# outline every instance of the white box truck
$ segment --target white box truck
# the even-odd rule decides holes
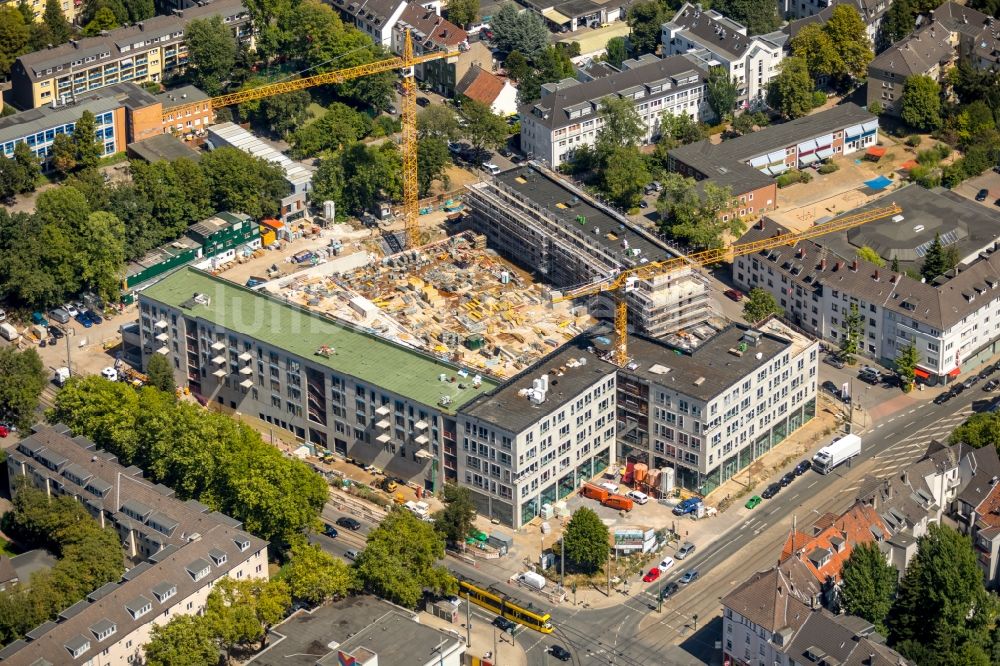
[[[862,441],[856,434],[848,434],[834,441],[830,444],[820,449],[813,458],[813,469],[822,474],[826,474],[841,464],[860,454]]]
[[[545,586],[547,581],[543,576],[535,572],[528,571],[530,572],[525,572],[518,575],[518,580],[524,584],[536,590],[542,590]]]
[[[5,339],[12,342],[17,340],[20,336],[20,335],[16,327],[7,322],[0,323],[0,334]]]

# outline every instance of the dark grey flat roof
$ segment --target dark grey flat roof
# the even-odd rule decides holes
[[[127,149],[133,155],[149,163],[161,161],[168,161],[172,162],[184,158],[199,162],[201,154],[179,139],[168,133],[164,133],[144,140],[128,144]]]
[[[528,428],[547,415],[556,411],[591,386],[614,373],[615,367],[586,351],[590,341],[586,336],[569,343],[491,392],[482,395],[463,407],[462,412],[467,415],[496,425],[511,432],[518,433]],[[548,375],[549,386],[545,401],[537,405],[524,396],[519,394],[520,390],[531,388],[534,381],[544,374]]]
[[[367,650],[377,655],[379,666],[409,666],[431,662],[436,654],[444,655],[456,649],[461,640],[457,637],[419,623],[397,611],[393,611],[340,644],[338,650],[349,653],[353,653],[359,650]],[[335,666],[339,663],[337,655],[331,653],[317,661],[317,666]]]
[[[627,241],[629,249],[640,249],[639,257],[654,261],[667,258],[669,254],[666,248],[659,245],[650,237],[638,231],[624,218],[613,215],[590,203],[583,192],[577,194],[563,183],[549,177],[546,173],[529,166],[524,166],[501,173],[494,179],[498,182],[529,200],[564,224],[567,231],[573,235],[583,237],[602,246],[606,251],[616,256],[623,265],[635,265],[634,258],[627,257],[623,243]],[[578,221],[578,215],[586,219],[584,223]]]
[[[628,354],[632,362],[621,372],[633,375],[703,401],[710,401],[772,360],[791,346],[792,341],[767,332],[760,332],[756,347],[750,346],[739,356],[730,351],[739,347],[750,327],[742,324],[732,324],[692,351],[680,350],[663,342],[633,335],[628,338]]]

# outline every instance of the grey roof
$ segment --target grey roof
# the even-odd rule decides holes
[[[193,234],[202,238],[207,239],[217,232],[227,229],[238,223],[242,223],[251,221],[251,217],[242,213],[220,212],[189,227],[186,233]]]
[[[155,99],[161,103],[165,112],[175,107],[186,105],[196,102],[209,99],[211,97],[199,88],[193,85],[186,85],[159,93],[155,95]]]
[[[121,105],[113,95],[98,97],[88,97],[77,102],[56,108],[46,106],[26,110],[0,119],[0,144],[60,126],[77,122],[84,111],[90,111],[96,115],[112,110]]]
[[[894,44],[877,56],[869,65],[870,76],[881,72],[894,74],[905,79],[909,76],[926,74],[934,68],[946,63],[955,57],[955,50],[949,40],[951,34],[935,20],[908,37]]]
[[[700,7],[686,2],[677,12],[672,19],[662,27],[681,31],[688,40],[697,43],[710,51],[716,52],[731,60],[739,58],[744,55],[755,38],[747,36],[747,27],[714,10],[702,11]]]
[[[798,558],[787,558],[784,562],[766,571],[755,573],[749,579],[738,585],[722,599],[722,605],[752,622],[774,633],[789,628],[796,631],[803,623],[814,598],[821,593],[821,586],[806,565]]]
[[[149,163],[164,161],[172,162],[182,158],[194,161],[199,161],[202,155],[183,141],[169,133],[164,133],[139,141],[128,144],[127,149],[129,153]]]
[[[992,252],[937,286],[913,280],[904,274],[896,275],[854,256],[842,257],[832,249],[834,233],[811,241],[802,241],[793,246],[783,246],[753,256],[772,265],[793,283],[810,292],[817,289],[829,289],[842,291],[870,303],[875,304],[942,331],[946,330],[984,305],[976,296],[1000,286],[1000,253]],[[761,223],[753,226],[739,241],[746,242],[768,238],[775,233],[784,233],[788,230],[766,218]],[[883,207],[893,200],[901,199],[902,190],[897,190],[878,201]],[[890,219],[868,224],[892,224]],[[806,253],[804,259],[798,256],[799,248]],[[851,262],[857,262],[857,271],[851,269]],[[903,205],[903,216],[907,216],[907,208]],[[828,259],[825,270],[821,262]]]
[[[35,549],[15,556],[11,558],[11,564],[17,573],[19,580],[28,581],[35,572],[49,569],[55,565],[57,561],[56,557],[44,549]]]
[[[491,392],[479,396],[461,409],[463,414],[493,424],[513,433],[519,433],[576,398],[592,386],[615,373],[614,366],[587,352],[589,339],[585,337],[570,342]],[[532,387],[532,382],[545,374],[549,375],[549,387],[545,401],[536,405],[518,392]],[[585,364],[578,365],[582,358]]]
[[[193,6],[172,15],[158,15],[132,26],[112,30],[106,35],[80,39],[49,49],[37,51],[20,56],[17,61],[31,80],[35,81],[56,76],[55,68],[62,66],[66,69],[57,75],[66,75],[71,62],[97,55],[97,60],[85,64],[92,66],[142,52],[144,48],[132,49],[123,54],[121,46],[130,46],[138,41],[155,42],[155,46],[181,41],[186,26],[193,20],[217,15],[229,19],[237,16],[239,21],[249,20],[249,16],[241,0],[215,0],[199,6]],[[51,69],[55,71],[46,74],[44,70]],[[159,40],[165,36],[165,42]]]
[[[374,624],[389,612],[399,612],[399,608],[370,595],[357,595],[315,608],[311,611],[300,611],[293,614],[281,624],[270,630],[269,647],[251,659],[247,664],[254,666],[315,666],[317,659],[331,651],[328,645],[342,643],[357,633]]]
[[[703,401],[709,401],[743,380],[758,368],[767,364],[791,346],[792,341],[768,332],[760,332],[756,347],[751,345],[740,356],[733,353],[746,338],[746,332],[754,330],[743,324],[734,323],[692,350],[681,350],[661,341],[630,335],[628,345],[628,352],[633,362],[619,373],[633,374],[645,380]]]
[[[968,503],[974,508],[978,507],[991,491],[993,487],[993,479],[1000,476],[1000,458],[995,447],[990,446],[972,450],[967,455],[968,461],[973,470],[971,476],[967,479],[962,479],[963,483],[955,499]]]
[[[426,626],[399,612],[394,610],[341,643],[336,650],[347,653],[351,653],[360,650],[368,650],[378,655],[378,666],[411,666],[432,661],[438,649],[443,656],[457,649],[461,645],[464,649],[464,639],[460,640],[457,636]],[[335,666],[340,663],[337,654],[332,650],[316,662],[317,666]]]
[[[720,144],[712,144],[708,139],[679,147],[669,152],[670,157],[684,163],[712,178],[718,168],[731,166],[735,162],[746,162],[755,157],[794,145],[808,139],[818,137],[849,126],[874,120],[878,118],[854,103],[845,103],[828,110],[764,128],[759,131],[724,141]]]
[[[503,172],[494,178],[495,182],[521,197],[534,208],[543,210],[563,226],[565,231],[589,244],[594,243],[616,258],[622,267],[636,265],[635,257],[627,257],[624,242],[628,242],[628,248],[640,250],[639,257],[654,261],[668,258],[671,254],[658,240],[632,225],[627,219],[597,204],[588,195],[545,170],[527,165]],[[580,216],[586,221],[582,225],[579,220]]]
[[[867,659],[874,653],[877,659],[871,662],[873,666],[898,666],[908,664],[901,656],[884,646],[879,649],[873,647],[882,645],[874,640],[874,629],[870,623],[852,616],[835,616],[825,609],[812,611],[789,645],[783,652],[797,663],[824,662],[828,664],[856,664],[868,663]],[[887,661],[889,655],[893,655],[892,659]]]
[[[934,10],[934,20],[940,23],[948,29],[957,32],[967,37],[981,37],[985,31],[994,26],[996,20],[989,16],[970,7],[950,1],[942,4]]]
[[[336,8],[362,20],[382,28],[385,23],[400,6],[405,4],[405,0],[332,0],[332,5]]]
[[[140,611],[148,606],[152,606],[152,600],[142,594],[133,598],[125,603],[125,608],[134,615],[138,614]]]
[[[585,79],[593,80],[608,77],[620,72],[621,71],[609,63],[593,60],[577,69],[577,77],[582,82],[586,82]]]
[[[707,80],[707,72],[684,56],[675,55],[583,83],[570,80],[577,85],[566,86],[544,96],[539,101],[521,106],[520,113],[524,115],[531,114],[536,122],[551,129],[556,129],[580,122],[580,118],[570,119],[570,108],[585,104],[591,108],[591,117],[598,113],[601,99],[635,86],[645,87],[647,98],[674,94],[678,91],[704,85]],[[650,91],[655,85],[670,86],[669,90],[655,93]]]

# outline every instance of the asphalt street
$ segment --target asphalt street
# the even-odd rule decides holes
[[[824,476],[809,470],[770,500],[765,500],[749,517],[681,563],[668,576],[648,586],[641,594],[628,596],[611,589],[620,602],[611,608],[592,609],[566,604],[549,609],[556,632],[549,637],[523,628],[513,638],[526,650],[529,666],[546,666],[554,661],[545,651],[554,643],[569,648],[574,665],[618,664],[624,666],[651,666],[663,664],[663,649],[677,643],[692,656],[709,663],[719,663],[721,634],[720,599],[754,572],[773,567],[795,520],[803,529],[824,512],[840,513],[854,502],[856,492],[866,474],[883,477],[898,473],[908,464],[922,457],[931,439],[943,439],[972,412],[974,401],[983,407],[990,396],[977,386],[942,406],[926,402],[900,412],[862,432],[862,456]],[[522,589],[515,590],[497,581],[509,575],[482,561],[477,567],[450,557],[445,563],[455,574],[509,591],[513,597],[545,609],[546,602]],[[339,527],[339,537],[331,539],[321,535],[312,538],[326,550],[342,556],[347,550],[364,548],[364,536],[373,525],[363,520],[363,528],[356,533]],[[662,585],[677,580],[685,570],[698,569],[701,577],[665,602],[661,612],[657,612],[657,595]],[[492,622],[493,615],[473,605],[473,621]],[[329,506],[324,509],[323,519],[332,524],[342,514]]]

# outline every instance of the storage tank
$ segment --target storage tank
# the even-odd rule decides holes
[[[641,463],[637,463],[634,468],[634,483],[638,485],[639,484],[645,483],[647,475],[648,469],[648,465]]]

